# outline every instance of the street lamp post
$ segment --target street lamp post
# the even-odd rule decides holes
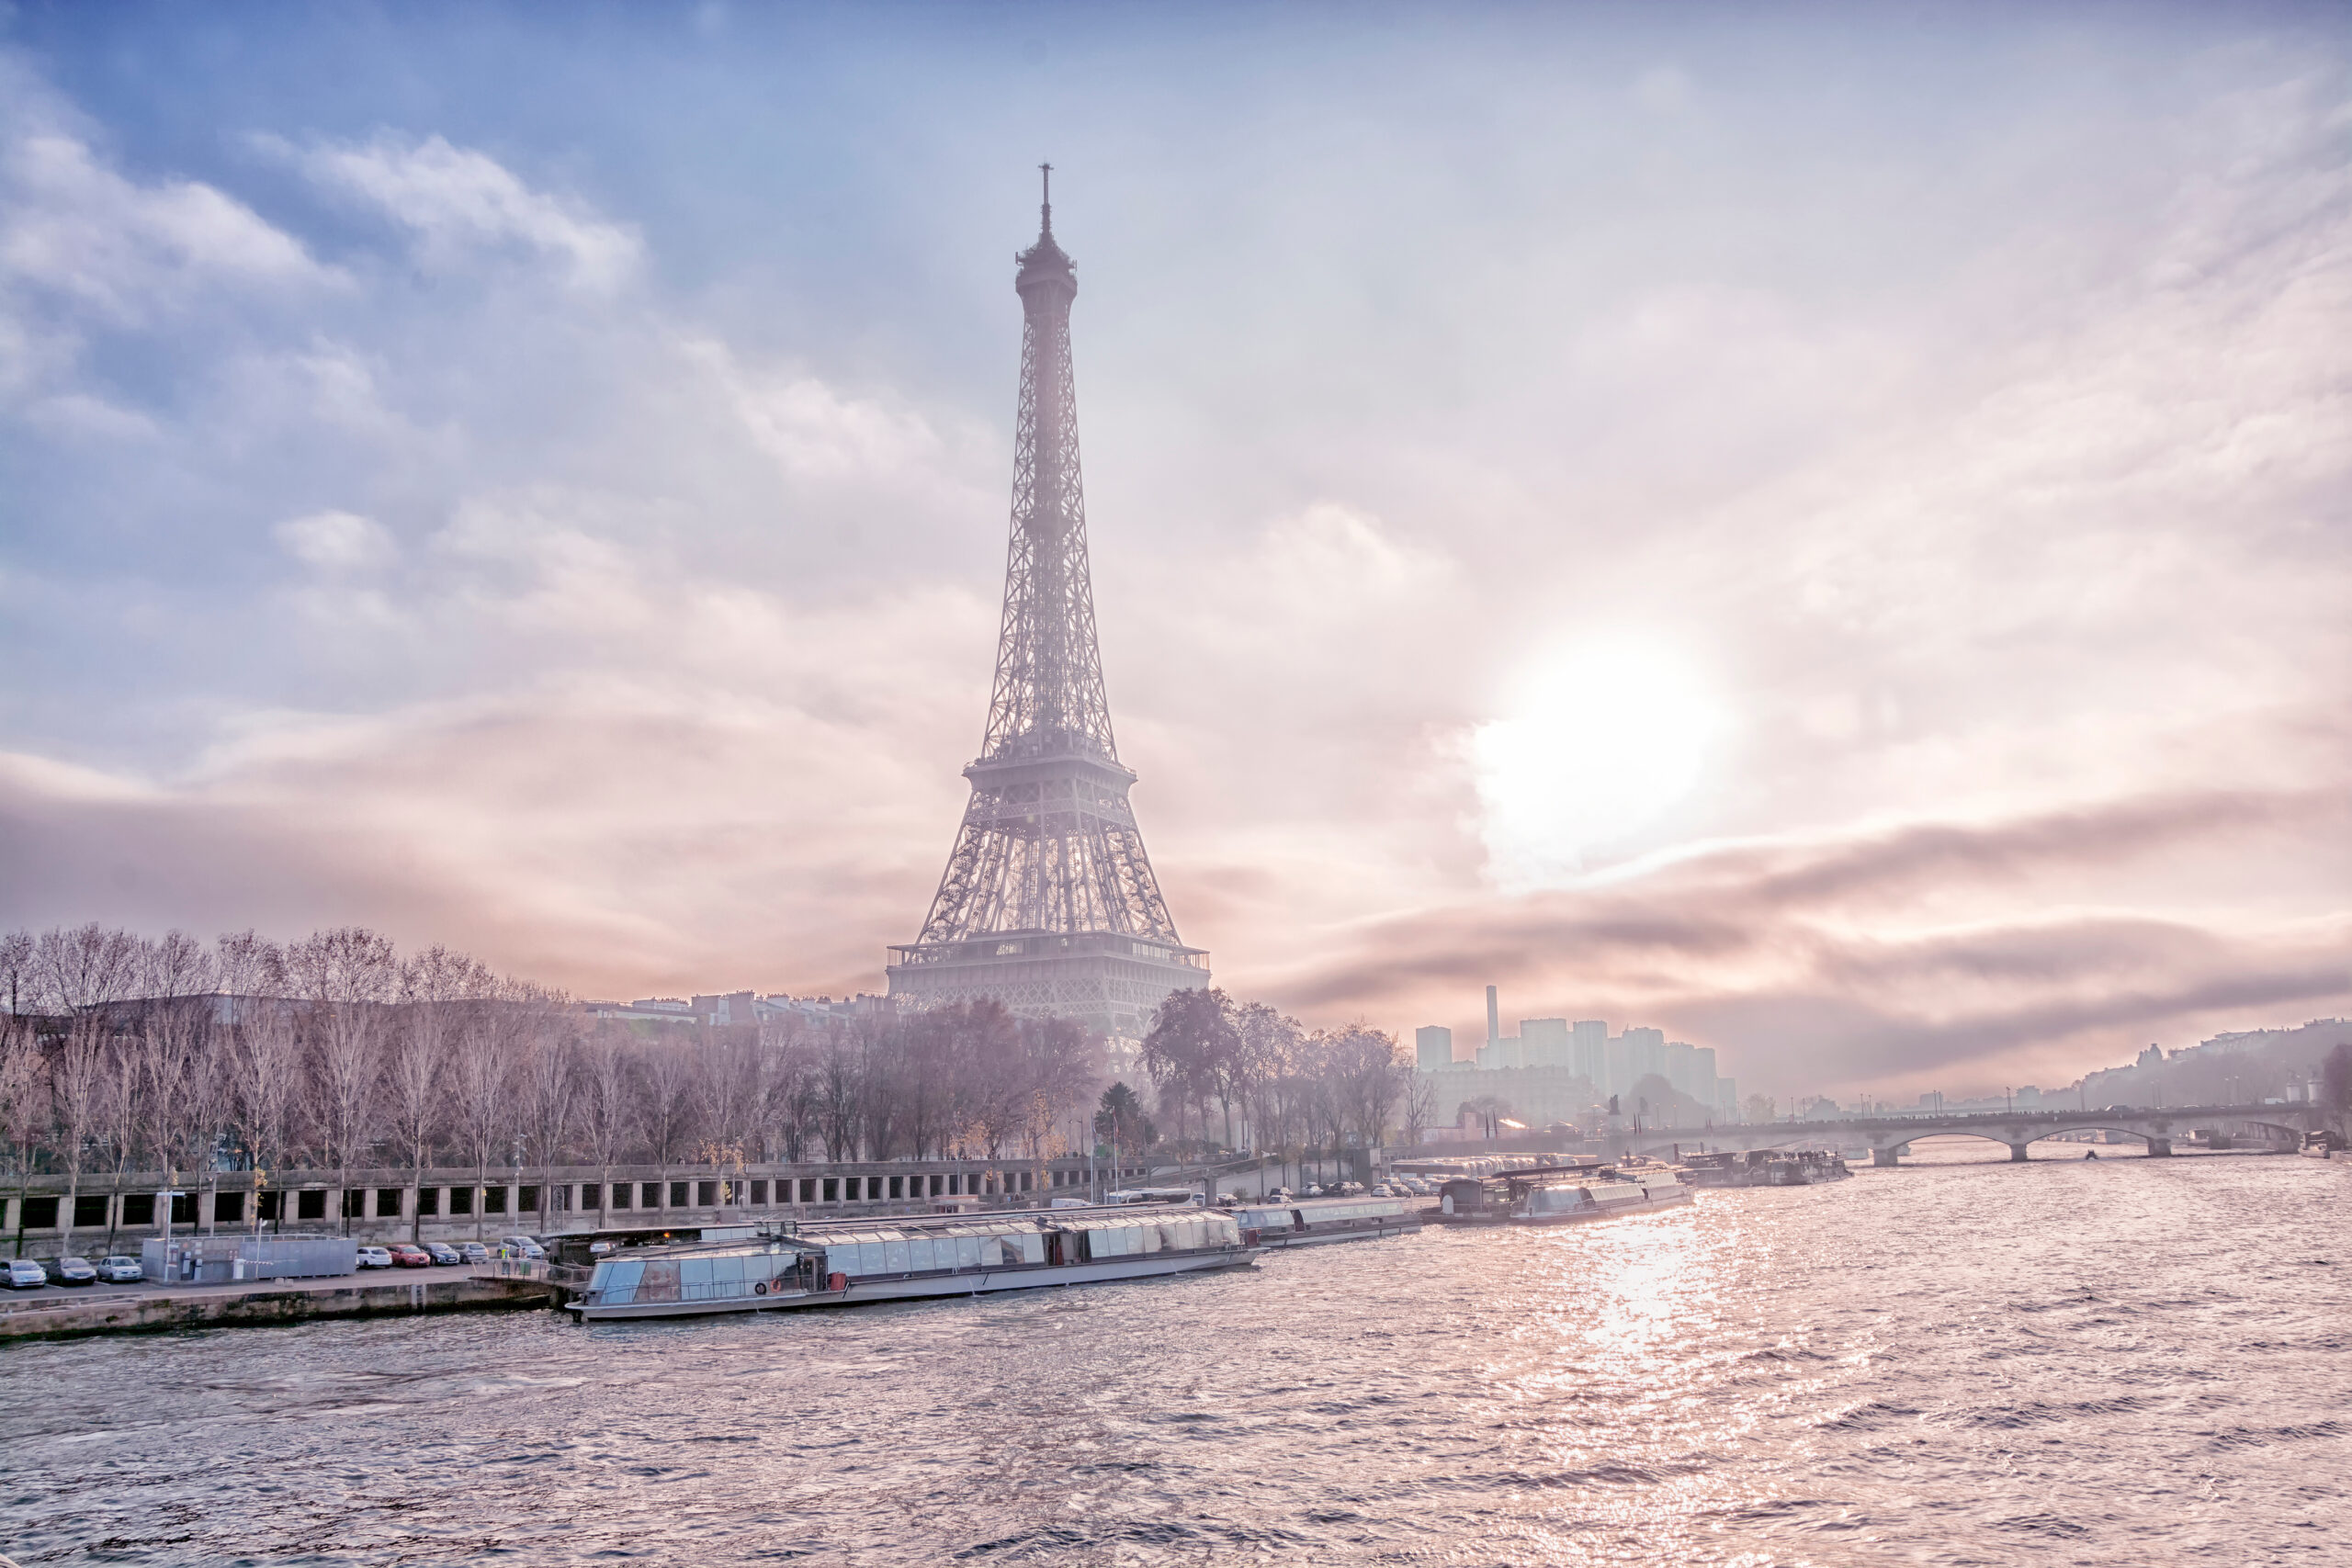
[[[167,1283],[172,1274],[171,1231],[173,1203],[181,1193],[170,1185],[175,1173],[167,1172],[165,1189],[158,1192],[157,1197],[164,1205],[164,1225],[162,1263],[164,1280]]]

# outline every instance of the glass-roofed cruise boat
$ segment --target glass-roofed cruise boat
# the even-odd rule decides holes
[[[918,1216],[804,1223],[750,1238],[646,1247],[599,1260],[582,1293],[566,1303],[583,1322],[831,1305],[1136,1279],[1248,1265],[1258,1254],[1231,1215],[1205,1209],[1130,1206],[966,1215]]]

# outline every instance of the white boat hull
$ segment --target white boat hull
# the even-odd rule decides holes
[[[1694,1200],[1690,1192],[1686,1190],[1674,1196],[1550,1213],[1511,1215],[1507,1223],[1526,1225],[1544,1225],[1588,1223],[1624,1215],[1651,1213],[1691,1203]]]
[[[841,1291],[791,1292],[688,1301],[646,1302],[610,1305],[569,1302],[565,1306],[587,1322],[768,1311],[956,1296],[1157,1277],[1250,1265],[1259,1253],[1256,1247],[1212,1252],[1150,1255],[1068,1265],[1045,1265],[901,1278],[857,1280]]]
[[[1418,1223],[1380,1228],[1321,1234],[1272,1233],[1261,1235],[1261,1245],[1269,1249],[1287,1249],[1304,1247],[1383,1239],[1414,1233],[1422,1228]]]

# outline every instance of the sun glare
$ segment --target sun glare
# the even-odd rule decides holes
[[[1722,723],[1716,702],[1701,675],[1679,650],[1650,639],[1628,637],[1580,642],[1550,655],[1523,676],[1509,716],[1476,729],[1472,748],[1482,811],[1481,829],[1493,878],[1506,887],[1540,886],[1573,877],[1594,854],[1628,840],[1657,819],[1698,784]]]

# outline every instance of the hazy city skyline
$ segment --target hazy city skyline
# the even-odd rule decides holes
[[[1715,1047],[1745,1089],[1834,1093],[2066,1082],[2141,1049],[2352,1010],[2349,433],[2336,348],[2352,316],[2352,177],[2341,13],[2299,6],[2006,14],[1973,28],[1874,13],[1398,12],[1341,32],[1329,11],[741,10],[584,13],[560,38],[519,12],[287,11],[269,33],[203,12],[23,6],[0,22],[1,923],[306,931],[354,920],[585,993],[881,990],[882,947],[915,937],[988,709],[1022,322],[1008,262],[1035,231],[1036,162],[1056,164],[1056,229],[1082,281],[1072,329],[1106,681],[1169,905],[1227,987],[1306,1020],[1483,1035],[1482,987],[1500,984],[1510,1017],[1610,1018]]]

